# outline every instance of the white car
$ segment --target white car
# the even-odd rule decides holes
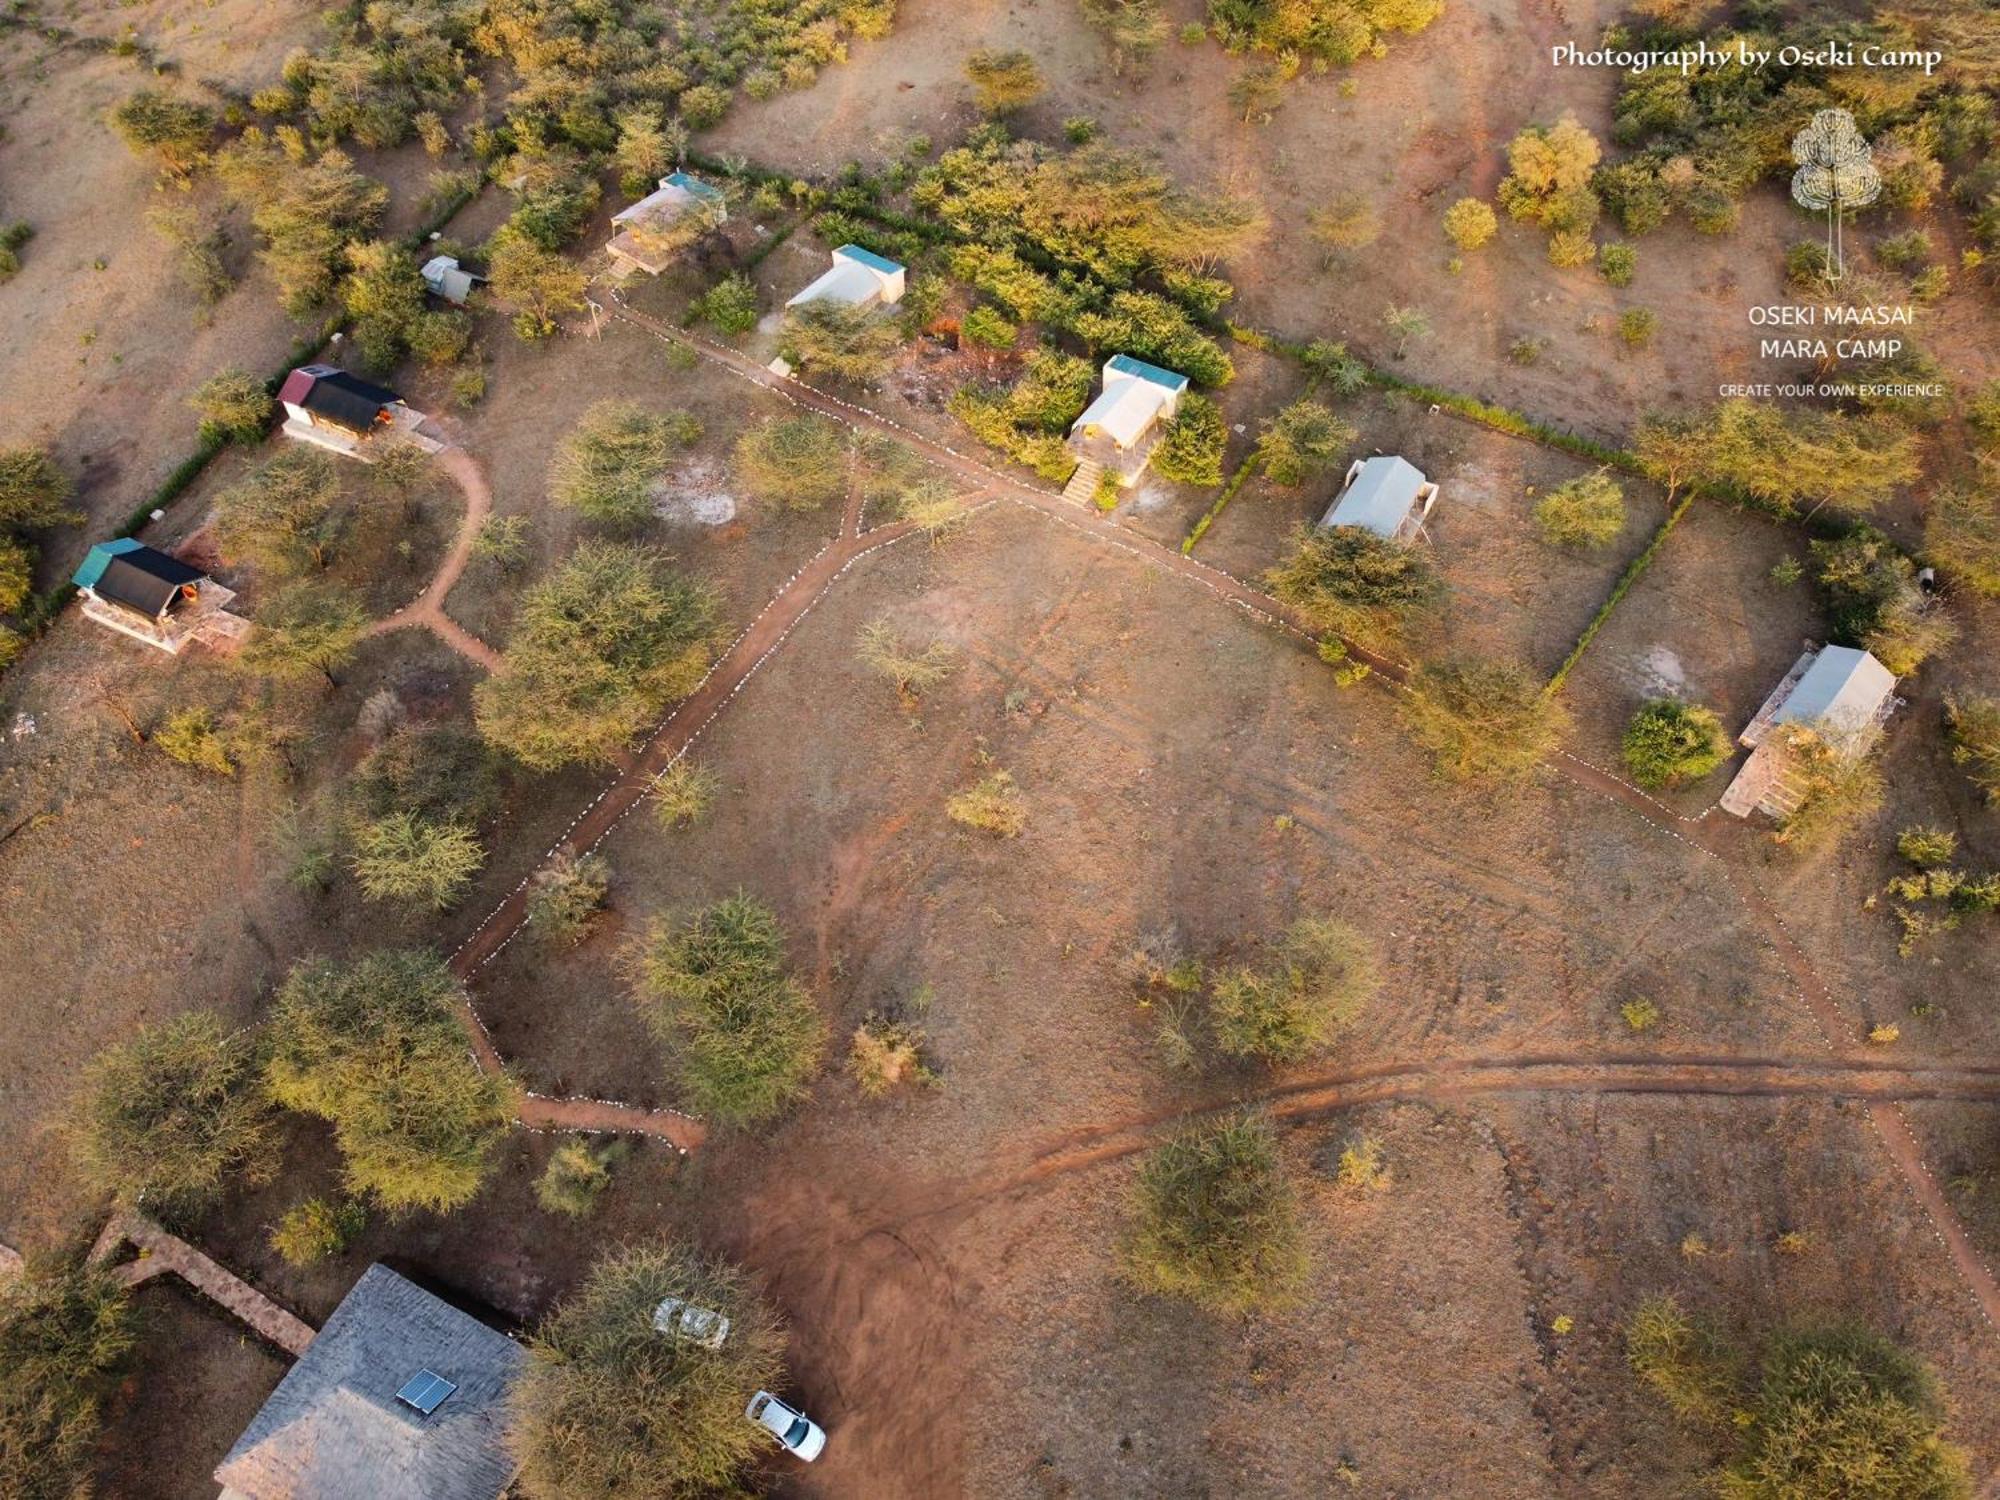
[[[721,1348],[730,1329],[729,1318],[717,1311],[701,1307],[679,1297],[667,1297],[659,1303],[653,1317],[653,1325],[657,1331],[712,1350]]]
[[[803,1461],[811,1462],[820,1455],[826,1445],[826,1434],[817,1424],[770,1393],[760,1391],[749,1404],[746,1415],[751,1421],[773,1434],[784,1448]]]

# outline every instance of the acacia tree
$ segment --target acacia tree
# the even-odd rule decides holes
[[[1264,1119],[1249,1114],[1184,1128],[1142,1164],[1134,1196],[1133,1219],[1122,1253],[1125,1275],[1140,1290],[1182,1298],[1214,1313],[1235,1314],[1271,1309],[1292,1300],[1304,1283],[1308,1265],[1294,1192],[1287,1182],[1275,1135]]]
[[[685,411],[650,412],[635,402],[611,400],[592,405],[559,444],[549,472],[551,497],[590,519],[625,528],[636,527],[656,514],[655,488],[666,473],[673,454],[699,440],[701,425]]]
[[[274,399],[265,381],[233,365],[208,378],[189,398],[188,405],[201,417],[201,430],[204,438],[252,444],[261,438],[274,410]]]
[[[1556,546],[1578,548],[1605,546],[1615,539],[1624,528],[1626,510],[1622,487],[1604,469],[1564,482],[1536,503],[1533,516],[1545,540]]]
[[[258,610],[255,629],[243,646],[240,659],[247,668],[281,680],[321,676],[330,689],[341,685],[334,671],[350,659],[368,623],[358,595],[343,585],[299,582],[285,586]]]
[[[767,1440],[742,1414],[752,1395],[781,1381],[784,1336],[776,1315],[740,1270],[674,1242],[652,1242],[614,1251],[594,1265],[580,1288],[562,1301],[529,1340],[527,1365],[510,1393],[509,1445],[522,1467],[519,1484],[530,1500],[620,1500],[636,1496],[680,1497],[728,1491]],[[680,1333],[656,1330],[653,1316],[667,1297],[728,1318],[728,1336],[714,1349]]]
[[[135,153],[151,153],[167,172],[184,177],[201,164],[216,125],[213,112],[206,105],[157,90],[141,89],[123,100],[111,111],[110,122],[116,132]]]
[[[0,448],[0,528],[20,531],[80,523],[84,515],[68,505],[76,486],[45,448],[28,444]]]
[[[467,1004],[461,984],[437,955],[426,951],[382,950],[347,963],[311,958],[294,966],[278,990],[273,1009],[266,1084],[278,1104],[328,1120],[343,1156],[346,1186],[392,1210],[422,1207],[443,1213],[475,1196],[493,1167],[492,1153],[514,1116],[519,1097],[511,1079],[483,1071],[470,1055],[459,1013]]]
[[[760,498],[772,500],[794,509],[810,509],[843,496],[849,480],[849,448],[840,426],[814,413],[770,418],[743,433],[734,451],[735,470],[740,480]]]
[[[203,1204],[217,1198],[228,1180],[267,1181],[277,1162],[268,1104],[260,1088],[261,1057],[257,1039],[247,1031],[230,1032],[212,1011],[193,1011],[142,1031],[100,1053],[85,1073],[79,1104],[68,1134],[79,1173],[91,1186],[129,1203],[143,1202],[169,1208]]]
[[[1674,699],[1653,699],[1640,707],[1623,737],[1622,751],[1628,770],[1637,784],[1648,789],[1660,789],[1708,775],[1728,756],[1730,744],[1714,711]]]
[[[1340,456],[1356,441],[1356,430],[1323,404],[1307,397],[1294,402],[1265,421],[1255,453],[1266,479],[1281,486],[1295,487],[1335,466]]]
[[[112,1391],[119,1368],[137,1340],[128,1292],[105,1271],[90,1266],[37,1261],[0,1289],[0,1493],[26,1500],[80,1500],[91,1493],[89,1475],[104,1402]]]
[[[648,1026],[670,1049],[683,1090],[697,1110],[729,1124],[748,1124],[772,1117],[804,1093],[824,1053],[828,1029],[809,993],[784,971],[783,935],[773,912],[741,893],[710,905],[677,923],[657,922],[627,957],[635,999]]]
[[[716,605],[708,587],[666,572],[662,555],[650,549],[595,542],[582,544],[552,575],[522,595],[515,631],[499,671],[475,688],[475,717],[482,736],[532,769],[549,770],[573,763],[608,763],[657,717],[666,704],[691,692],[706,670],[713,650]]]
[[[1438,774],[1454,781],[1526,776],[1553,750],[1568,726],[1568,715],[1560,704],[1544,692],[1528,670],[1514,663],[1459,658],[1423,664],[1414,675],[1400,712],[1411,737],[1430,755]]]
[[[349,514],[343,503],[344,487],[332,457],[322,449],[292,444],[252,475],[219,495],[215,503],[215,534],[226,555],[245,560],[277,580],[326,568],[347,528]]]
[[[396,811],[362,824],[354,832],[353,872],[364,893],[372,899],[393,899],[443,912],[456,903],[484,862],[484,850],[473,830],[455,821],[434,821],[409,811]]]
[[[897,323],[874,308],[819,298],[787,311],[780,340],[785,358],[796,366],[860,384],[878,378],[889,369],[902,347],[903,337]]]
[[[1265,576],[1276,594],[1321,630],[1368,639],[1392,636],[1409,617],[1437,601],[1444,587],[1426,553],[1421,548],[1399,545],[1362,528],[1343,526],[1301,530],[1292,556]]]
[[[512,313],[514,330],[525,340],[548,338],[557,331],[557,317],[584,309],[588,277],[580,267],[512,226],[504,226],[494,236],[488,247],[488,265],[493,292],[503,308]]]

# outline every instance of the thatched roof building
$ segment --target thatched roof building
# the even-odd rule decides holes
[[[498,1500],[518,1470],[503,1441],[507,1390],[526,1357],[518,1344],[378,1263],[356,1283],[215,1471],[224,1500]]]

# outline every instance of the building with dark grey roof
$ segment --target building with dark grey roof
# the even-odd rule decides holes
[[[504,1442],[507,1392],[526,1358],[520,1345],[378,1263],[356,1283],[214,1472],[224,1500],[498,1500],[519,1471]]]

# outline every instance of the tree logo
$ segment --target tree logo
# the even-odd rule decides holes
[[[1791,150],[1797,167],[1792,180],[1792,197],[1803,207],[1828,214],[1827,281],[1837,283],[1844,274],[1842,221],[1845,214],[1873,203],[1881,192],[1882,180],[1872,161],[1872,151],[1847,110],[1834,108],[1816,112],[1808,125],[1794,137]]]

